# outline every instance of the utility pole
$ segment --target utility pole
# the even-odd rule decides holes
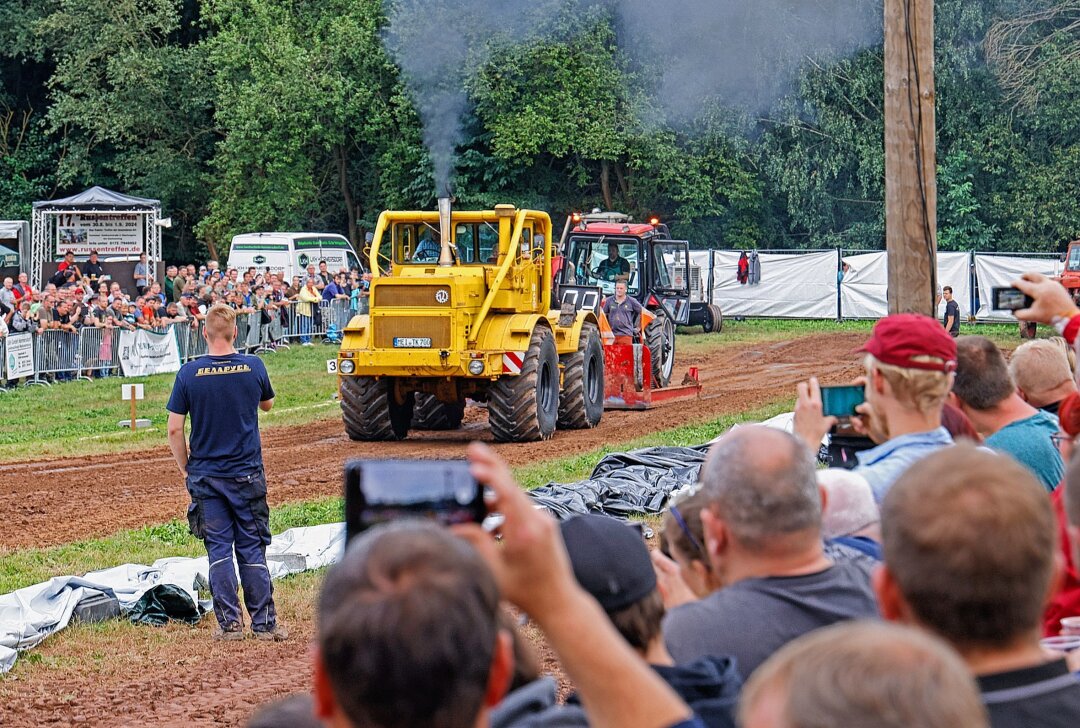
[[[934,64],[934,0],[884,0],[885,147],[886,244],[888,259],[888,301],[890,313],[910,312],[935,316],[937,283],[936,264],[936,154]]]

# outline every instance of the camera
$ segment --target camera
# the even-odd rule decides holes
[[[424,518],[443,525],[482,522],[487,514],[483,487],[471,476],[468,463],[463,460],[350,460],[345,465],[345,516],[347,540],[376,525],[404,518]]]
[[[1013,311],[1030,307],[1034,304],[1034,299],[1015,288],[1009,287],[995,287],[991,289],[992,297],[992,308],[995,310],[1002,310]]]

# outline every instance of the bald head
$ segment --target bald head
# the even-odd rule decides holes
[[[743,547],[752,550],[765,550],[780,537],[802,534],[815,540],[820,538],[821,508],[814,463],[809,452],[795,437],[783,431],[759,426],[739,427],[721,439],[710,451],[700,475],[703,490],[710,505]]]

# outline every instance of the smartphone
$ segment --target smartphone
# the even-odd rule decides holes
[[[404,518],[425,518],[444,525],[472,522],[481,523],[487,514],[483,487],[471,476],[468,463],[463,460],[351,460],[344,465],[346,540],[376,525]]]
[[[995,287],[991,289],[992,293],[992,308],[995,310],[1004,310],[1013,311],[1031,307],[1035,300],[1015,288],[1009,287]]]
[[[865,401],[864,387],[860,385],[834,385],[834,386],[821,386],[821,392],[824,416],[849,417],[856,415],[856,407]]]

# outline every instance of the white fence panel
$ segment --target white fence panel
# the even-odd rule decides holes
[[[725,316],[744,316],[821,319],[835,319],[837,314],[837,255],[835,251],[800,254],[760,253],[761,281],[757,284],[741,284],[736,280],[737,267],[740,251],[714,251],[715,263],[713,288],[714,302],[720,306]]]
[[[843,262],[848,265],[841,284],[841,303],[842,311],[844,319],[876,319],[887,315],[887,256],[884,250],[847,256],[843,257]]]
[[[1013,322],[1017,320],[1009,312],[995,311],[990,308],[991,300],[990,290],[995,287],[1007,287],[1022,274],[1026,272],[1038,272],[1050,276],[1059,275],[1061,264],[1057,258],[1044,258],[975,254],[975,270],[979,288],[980,303],[976,316],[979,321],[992,321]]]

